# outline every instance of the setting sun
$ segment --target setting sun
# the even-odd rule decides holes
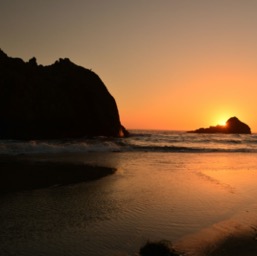
[[[217,124],[221,126],[226,126],[226,121],[228,120],[220,120]]]
[[[227,124],[228,119],[232,116],[233,116],[233,113],[230,113],[230,111],[226,111],[226,113],[222,114],[215,114],[213,115],[217,117],[216,118],[212,120],[215,120],[210,124],[215,126],[217,125],[226,126]]]

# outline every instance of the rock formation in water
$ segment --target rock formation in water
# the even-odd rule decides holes
[[[246,124],[242,122],[236,117],[230,117],[232,118],[228,119],[225,126],[218,125],[216,126],[211,126],[208,128],[200,128],[196,130],[192,131],[188,131],[191,133],[218,133],[237,134],[251,134],[251,131],[250,127]]]
[[[47,139],[78,138],[86,136],[115,136],[113,137],[128,135],[126,129],[121,125],[117,106],[115,101],[99,77],[92,71],[74,64],[68,59],[60,59],[53,64],[48,66],[38,65],[34,57],[25,63],[22,59],[9,57],[0,49],[0,139]]]

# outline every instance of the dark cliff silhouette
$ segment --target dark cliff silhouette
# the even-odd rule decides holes
[[[97,74],[89,70],[72,63],[68,58],[60,59],[53,64],[48,66],[37,65],[36,58],[32,58],[26,63],[22,59],[9,57],[0,49],[0,139],[46,139],[77,138],[87,136],[127,136],[129,132],[121,125],[117,106],[115,101]]]
[[[218,125],[216,126],[211,126],[208,128],[200,128],[196,130],[192,131],[188,131],[191,133],[218,133],[237,134],[251,134],[251,131],[250,127],[246,124],[242,122],[236,117],[230,117],[232,118],[228,119],[225,126]]]

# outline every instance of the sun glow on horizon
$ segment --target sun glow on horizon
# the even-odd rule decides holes
[[[226,126],[227,125],[226,121],[227,123],[227,120],[221,120],[216,124],[222,126]]]
[[[226,126],[227,124],[227,120],[231,117],[229,116],[233,116],[234,115],[232,115],[226,114],[222,115],[217,116],[216,120],[215,118],[216,122],[212,124],[214,125],[217,126],[215,125]]]

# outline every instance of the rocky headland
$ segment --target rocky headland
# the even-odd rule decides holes
[[[191,133],[217,133],[236,134],[251,134],[251,130],[249,126],[246,124],[242,122],[236,117],[232,117],[227,120],[226,125],[222,126],[223,125],[211,126],[208,128],[200,128],[196,130],[192,131],[188,131]]]
[[[78,138],[88,136],[108,136],[112,137],[127,136],[128,132],[122,125],[120,121],[118,109],[115,100],[97,74],[88,69],[84,68],[73,63],[68,59],[60,59],[53,64],[48,66],[37,65],[36,57],[26,62],[19,58],[11,58],[0,49],[0,139],[49,139]]]

